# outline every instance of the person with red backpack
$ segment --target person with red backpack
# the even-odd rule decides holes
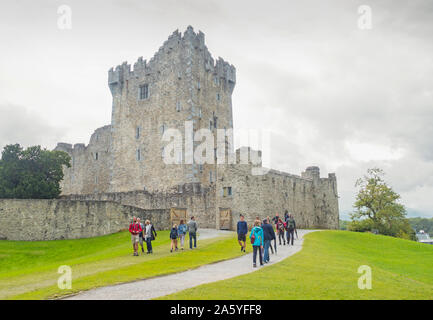
[[[129,226],[129,231],[131,234],[131,239],[134,251],[133,256],[138,256],[138,251],[139,235],[142,231],[142,229],[140,223],[137,223],[137,220],[135,216],[134,215],[132,223]]]
[[[256,220],[250,234],[250,238],[253,248],[253,267],[256,267],[257,253],[258,250],[259,252],[260,266],[263,266],[263,260],[262,251],[264,242],[263,241],[263,231],[261,227],[259,226],[261,225],[260,220]]]

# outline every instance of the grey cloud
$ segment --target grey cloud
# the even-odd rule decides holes
[[[62,138],[63,134],[62,130],[47,123],[47,120],[35,113],[22,106],[7,104],[0,104],[0,147],[2,150],[5,145],[18,143],[26,147],[32,145],[40,145],[43,147],[51,147]]]

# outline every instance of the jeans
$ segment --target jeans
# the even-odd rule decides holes
[[[185,234],[180,234],[179,237],[180,241],[180,245],[183,249],[184,246]]]
[[[283,240],[284,246],[286,242],[285,240],[284,231],[279,231],[278,233],[279,243],[281,246],[281,239],[283,239]]]
[[[287,232],[287,242],[289,246],[290,242],[290,240],[292,245],[293,245],[294,237],[294,229],[289,229]]]
[[[253,263],[256,264],[257,252],[258,250],[259,252],[260,265],[264,264],[263,263],[262,257],[262,253],[261,246],[253,246]]]
[[[151,239],[149,236],[146,240],[147,250],[147,252],[152,252],[152,246]]]
[[[196,233],[194,232],[195,233],[190,232],[189,235],[189,239],[190,249],[192,249],[192,239],[194,239],[194,248],[196,248]]]
[[[269,260],[269,248],[271,244],[271,240],[264,240],[264,262],[268,262]]]

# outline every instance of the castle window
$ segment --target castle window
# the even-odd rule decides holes
[[[200,90],[201,89],[201,85],[199,80],[197,83],[197,89]]]
[[[138,125],[138,127],[136,127],[136,139],[139,139],[140,137],[141,129]]]
[[[219,118],[215,117],[214,118],[214,123],[213,121],[214,128],[217,128],[217,119]]]
[[[136,153],[136,157],[137,161],[140,161],[141,159],[141,150],[139,149],[137,149]]]
[[[212,120],[210,120],[209,123],[209,130],[212,130],[213,124]]]
[[[94,156],[96,161],[97,159],[98,161],[99,156],[98,152],[96,152]]]
[[[144,84],[139,86],[139,99],[142,100],[147,99],[149,96],[149,88],[148,84]]]
[[[199,117],[201,120],[202,116],[202,110],[203,109],[199,108]]]
[[[219,101],[220,101],[220,97],[221,99],[220,94],[221,93],[217,93],[216,96],[216,100]]]
[[[181,103],[179,100],[176,104],[176,111],[179,112],[181,111]]]
[[[223,197],[232,196],[232,187],[223,187]]]
[[[166,127],[166,125],[164,124],[162,125],[161,125],[160,129],[160,133],[163,135],[165,131]]]
[[[211,170],[209,173],[209,182],[212,183],[213,183],[213,175]]]
[[[199,170],[201,174],[203,171],[203,165],[201,164],[199,164]]]

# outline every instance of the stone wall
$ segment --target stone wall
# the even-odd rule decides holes
[[[136,216],[142,219],[150,219],[154,225],[156,229],[169,229],[169,211],[162,209],[146,210],[110,201],[52,200],[30,200],[2,199],[0,203],[0,239],[33,241],[40,240],[75,239],[99,236],[114,233],[128,228],[132,216]]]
[[[244,215],[248,223],[252,224],[257,215],[261,220],[268,216],[273,217],[278,212],[282,218],[286,209],[293,214],[299,228],[311,228],[338,229],[339,217],[337,188],[335,175],[331,174],[326,178],[320,178],[320,174],[311,176],[308,169],[302,176],[298,176],[274,170],[269,171],[262,175],[251,175],[252,165],[237,165],[226,166],[219,174],[217,185],[217,208],[232,208],[232,226],[235,226],[240,214]],[[224,196],[223,187],[231,187],[233,194]]]
[[[215,192],[213,187],[205,187],[198,183],[191,183],[178,186],[174,191],[174,189],[164,192],[158,192],[152,193],[145,191],[136,191],[112,193],[100,193],[77,195],[70,195],[61,197],[64,199],[86,201],[86,200],[99,201],[109,201],[144,209],[149,210],[156,210],[161,209],[169,211],[172,208],[186,208],[188,221],[191,216],[195,216],[197,222],[201,228],[215,228],[216,219],[215,212]],[[166,223],[169,224],[169,216]]]

